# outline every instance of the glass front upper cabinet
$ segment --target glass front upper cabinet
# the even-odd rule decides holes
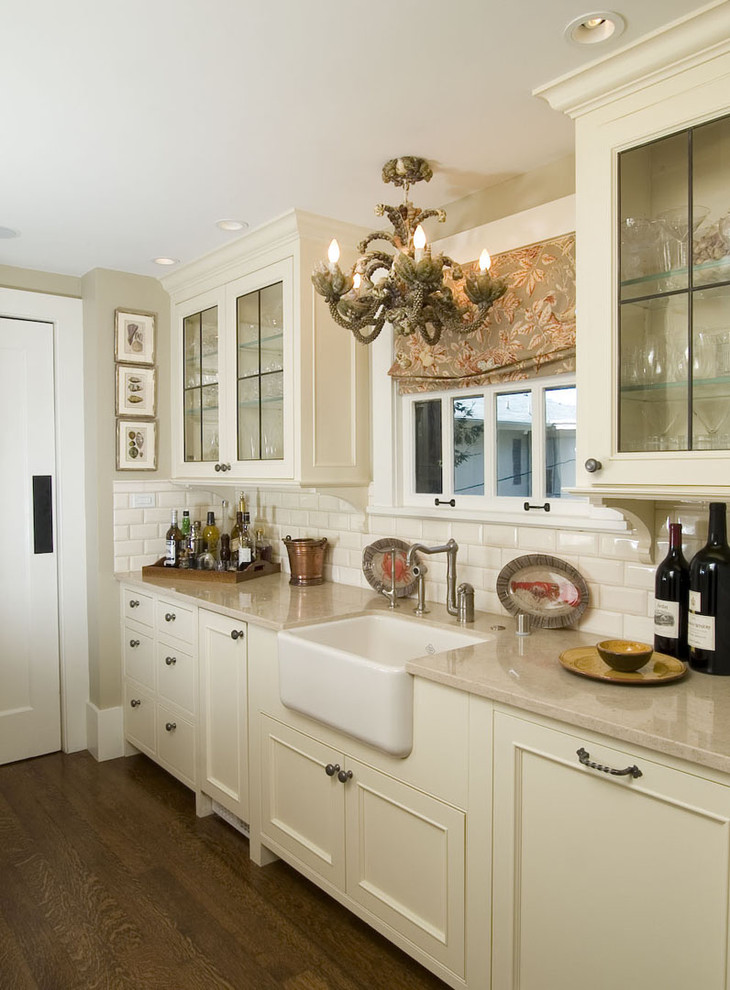
[[[183,388],[184,462],[214,462],[219,460],[219,371],[218,348],[218,308],[214,306],[185,317],[183,321]]]
[[[282,460],[284,456],[284,369],[283,282],[278,282],[238,297],[236,301],[237,327],[237,455],[239,461]]]
[[[730,449],[730,117],[724,117],[620,153],[619,162],[619,450],[623,452],[682,450]]]

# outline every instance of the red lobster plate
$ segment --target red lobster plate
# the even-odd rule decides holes
[[[588,588],[581,574],[571,564],[548,555],[527,555],[514,559],[502,569],[497,579],[496,590],[502,604],[513,615],[523,613],[532,616],[532,625],[552,628],[568,626],[576,622],[589,603]]]

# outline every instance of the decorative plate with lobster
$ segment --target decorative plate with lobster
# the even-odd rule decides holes
[[[532,616],[532,625],[553,628],[569,626],[576,622],[589,603],[589,590],[581,574],[571,564],[549,555],[535,554],[516,558],[502,569],[497,579],[496,590],[502,604],[513,616],[522,613]]]

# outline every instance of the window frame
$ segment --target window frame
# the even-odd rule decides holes
[[[400,476],[401,506],[410,508],[464,510],[470,514],[528,514],[524,507],[525,502],[541,507],[549,503],[549,512],[542,510],[547,522],[552,515],[588,515],[589,505],[587,498],[567,494],[551,498],[547,497],[546,458],[546,393],[552,389],[576,387],[575,373],[500,383],[470,388],[461,388],[404,394],[398,397],[401,478]],[[496,495],[497,448],[496,441],[497,411],[497,396],[532,392],[531,441],[532,490],[530,495]],[[484,495],[463,495],[454,492],[454,451],[452,410],[454,400],[474,398],[484,396]],[[442,490],[439,494],[415,492],[416,461],[415,456],[415,404],[423,401],[440,401],[442,421]],[[455,507],[447,505],[451,499],[455,500]],[[436,506],[436,498],[442,505]],[[538,514],[530,510],[533,517]]]

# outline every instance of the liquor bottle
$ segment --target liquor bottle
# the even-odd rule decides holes
[[[654,650],[686,661],[688,657],[687,631],[689,586],[689,566],[682,552],[681,539],[682,528],[680,523],[670,523],[669,528],[669,549],[665,558],[657,567],[655,579]]]
[[[238,570],[245,570],[255,559],[255,543],[249,531],[249,513],[242,513],[242,526],[240,536],[240,541],[238,559]]]
[[[191,522],[189,512],[189,510],[183,510],[181,525],[181,531],[185,540],[188,541],[191,533]]]
[[[255,548],[256,546],[256,558],[260,560],[271,561],[273,553],[273,549],[271,545],[266,539],[263,530],[259,529],[256,532]]]
[[[171,513],[171,524],[166,533],[165,539],[166,543],[166,552],[164,562],[164,566],[169,567],[177,567],[179,564],[179,556],[180,546],[183,536],[178,526],[178,513],[177,509],[173,509]]]
[[[230,539],[230,534],[222,533],[220,537],[219,570],[224,571],[229,570],[231,558]]]
[[[218,546],[220,537],[220,532],[215,523],[215,515],[213,511],[207,512],[207,521],[206,525],[203,529],[202,536],[206,544],[207,551],[212,555],[214,559],[217,557]]]
[[[245,494],[242,490],[239,495],[238,510],[242,515],[247,512]]]
[[[230,534],[230,540],[231,556],[232,560],[238,563],[238,556],[240,545],[240,537],[243,526],[243,514],[241,511],[237,511],[236,516],[236,520]]]
[[[712,502],[709,507],[709,526],[707,543],[692,559],[690,566],[688,637],[690,666],[695,670],[711,674],[730,675],[730,551],[726,539],[726,503]]]
[[[195,520],[192,525],[192,528],[189,540],[190,556],[190,564],[191,568],[198,568],[198,558],[204,553],[204,541],[202,537],[201,524],[199,520]]]

